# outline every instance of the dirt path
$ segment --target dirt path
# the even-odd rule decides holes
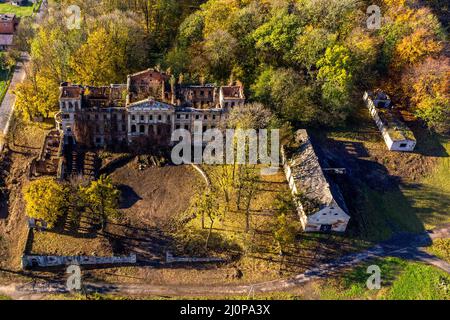
[[[286,279],[282,279],[266,282],[244,285],[194,286],[131,284],[85,283],[85,291],[90,292],[96,292],[108,294],[116,294],[126,296],[206,296],[247,295],[251,293],[262,293],[287,290],[300,286],[312,280],[328,277],[343,269],[349,268],[369,259],[391,256],[395,256],[407,259],[421,261],[435,266],[450,274],[450,264],[436,257],[425,252],[420,248],[429,244],[433,239],[444,238],[450,238],[450,226],[448,225],[435,230],[417,235],[401,235],[362,252],[348,255],[328,263],[322,264],[305,272]],[[0,292],[16,299],[40,299],[49,294],[68,293],[65,284],[60,282],[42,282],[34,281],[29,283],[0,286]]]

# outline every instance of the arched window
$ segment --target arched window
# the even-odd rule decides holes
[[[145,126],[144,125],[140,125],[139,131],[141,132],[139,133],[145,133]]]
[[[134,133],[136,132],[136,127],[137,126],[133,125],[131,127],[131,132]]]

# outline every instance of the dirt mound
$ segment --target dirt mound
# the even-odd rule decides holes
[[[178,166],[150,167],[144,170],[139,170],[135,160],[113,172],[111,176],[114,182],[119,185],[122,193],[121,209],[126,217],[130,218],[130,222],[139,222],[149,227],[163,227],[176,215],[186,210],[195,191],[201,189],[204,183],[200,176],[194,169],[189,166]]]

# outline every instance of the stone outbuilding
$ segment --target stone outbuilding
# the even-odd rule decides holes
[[[282,153],[285,174],[291,191],[295,198],[298,213],[303,229],[307,232],[345,232],[350,218],[344,199],[338,186],[328,179],[324,173],[312,144],[309,136],[306,130],[302,129],[296,132],[295,137],[297,148],[291,152],[284,149]]]
[[[369,110],[370,114],[375,121],[389,150],[394,151],[413,151],[416,145],[416,140],[413,133],[411,131],[406,125],[394,112],[391,100],[386,93],[378,89],[373,92],[365,92],[363,98]]]

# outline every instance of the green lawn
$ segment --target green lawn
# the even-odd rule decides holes
[[[5,95],[9,85],[9,81],[11,77],[11,74],[7,71],[9,70],[0,69],[0,105]]]
[[[450,263],[450,239],[436,239],[435,241],[434,239],[432,246],[428,247],[427,250],[430,253]]]
[[[33,12],[34,5],[30,3],[26,6],[15,6],[8,3],[1,3],[0,6],[0,13],[13,13],[17,16],[19,17],[30,16],[34,13]]]
[[[325,299],[338,299],[343,300],[354,299],[399,300],[446,300],[450,299],[450,275],[434,267],[414,262],[410,262],[397,258],[386,258],[366,263],[336,278],[331,278],[322,282],[317,288],[320,298]],[[381,270],[381,289],[377,290],[369,290],[366,285],[366,281],[370,275],[366,272],[368,265],[378,265]]]
[[[450,160],[449,156],[438,157],[435,167],[432,172],[417,182],[406,182],[400,185],[398,189],[387,192],[381,192],[367,188],[365,189],[367,210],[367,218],[371,222],[368,233],[370,238],[379,239],[384,239],[390,236],[393,231],[421,232],[425,229],[433,228],[442,224],[450,222]],[[447,154],[450,154],[450,139],[439,136],[430,137],[444,148]]]
[[[437,136],[436,139],[445,151],[446,155],[439,158],[437,164],[432,173],[421,181],[421,186],[418,188],[409,189],[405,190],[405,196],[412,199],[412,206],[416,211],[418,215],[423,221],[427,227],[433,227],[440,224],[450,222],[450,141],[450,137]]]
[[[9,79],[9,72],[6,70],[0,69],[0,92],[3,92],[7,84],[7,82]]]

